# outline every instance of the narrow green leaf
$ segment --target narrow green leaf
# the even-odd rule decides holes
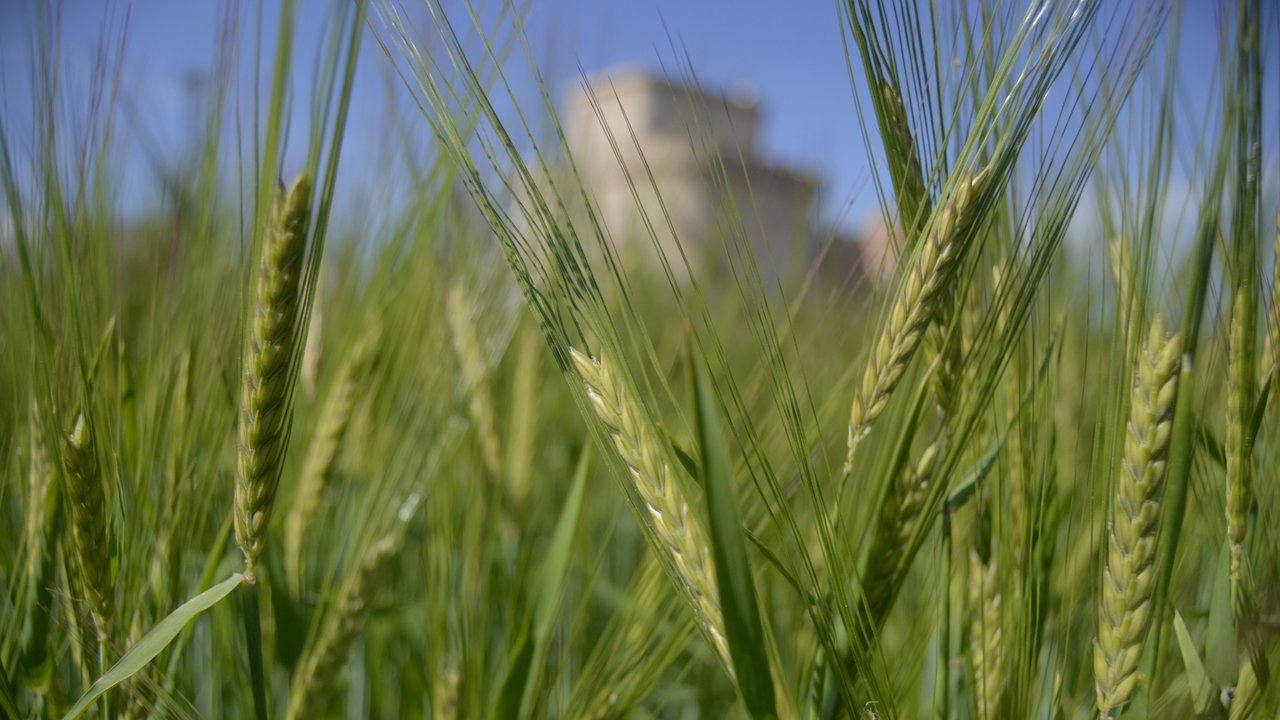
[[[510,656],[507,671],[500,690],[492,716],[510,718],[518,715],[526,687],[533,658],[533,644],[530,639],[529,622],[525,620],[514,650]]]
[[[994,467],[1005,442],[1006,433],[994,445],[963,478],[956,486],[949,496],[947,501],[950,509],[954,511],[963,507],[974,494],[978,486],[986,477]]]
[[[1236,683],[1239,666],[1239,659],[1232,607],[1232,598],[1230,574],[1229,546],[1224,542],[1218,561],[1212,589],[1205,646],[1205,656],[1208,673],[1215,683],[1222,687],[1233,687]]]
[[[575,472],[568,498],[558,520],[540,573],[539,592],[533,612],[532,641],[532,653],[519,699],[519,716],[523,718],[533,716],[534,691],[542,685],[542,677],[550,647],[551,636],[564,594],[576,532],[584,501],[590,462],[590,444],[584,446]]]
[[[1174,627],[1186,670],[1187,685],[1193,701],[1193,707],[1197,715],[1203,714],[1208,708],[1213,696],[1213,689],[1194,643],[1179,612],[1174,610]]]
[[[104,693],[132,676],[143,668],[166,647],[189,622],[221,601],[243,582],[243,577],[237,573],[217,585],[187,601],[155,626],[110,669],[93,683],[89,689],[64,716],[62,720],[72,720],[84,713],[96,699]]]
[[[804,589],[792,573],[770,548],[763,543],[752,531],[744,527],[743,532],[748,540],[765,559],[768,564],[772,566],[795,592],[799,598],[809,605],[816,605],[819,601],[812,594]]]
[[[1269,405],[1269,396],[1273,389],[1274,381],[1277,376],[1273,374],[1267,378],[1260,391],[1256,400],[1249,430],[1248,441],[1248,447],[1254,447]]]
[[[702,481],[706,490],[707,509],[710,520],[710,537],[727,640],[734,665],[738,687],[749,713],[755,718],[773,718],[777,714],[769,662],[769,653],[759,612],[753,579],[734,496],[730,460],[720,425],[717,408],[705,367],[700,360],[693,360],[693,384]]]
[[[1226,465],[1226,455],[1225,450],[1222,444],[1210,427],[1203,423],[1200,423],[1198,429],[1198,437],[1200,444],[1208,458],[1212,460],[1220,469],[1225,469]]]

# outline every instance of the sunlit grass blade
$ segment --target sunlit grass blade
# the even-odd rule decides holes
[[[234,590],[245,582],[245,577],[237,573],[183,604],[149,631],[121,657],[119,661],[97,679],[89,689],[63,716],[63,720],[72,720],[82,715],[99,696],[128,679],[141,670],[157,655],[165,649],[187,624],[224,599]]]

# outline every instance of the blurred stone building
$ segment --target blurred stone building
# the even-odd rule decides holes
[[[820,274],[842,283],[856,282],[864,274],[859,245],[816,224],[819,181],[804,171],[770,161],[761,155],[758,141],[762,113],[758,101],[748,93],[717,94],[673,82],[639,69],[619,69],[602,73],[574,86],[565,99],[561,116],[567,140],[582,181],[590,191],[620,253],[630,257],[655,257],[651,238],[655,236],[670,258],[679,258],[673,235],[679,237],[696,271],[720,262],[745,240],[757,259],[767,284],[781,277],[800,277],[821,256]],[[726,244],[725,238],[737,238],[739,242]]]

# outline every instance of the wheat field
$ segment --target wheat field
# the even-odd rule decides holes
[[[857,111],[842,126],[864,141],[877,211],[891,228],[894,262],[859,284],[823,282],[835,252],[776,276],[752,250],[757,211],[729,186],[739,158],[715,148],[705,116],[689,127],[690,152],[710,153],[711,184],[723,193],[712,237],[681,237],[666,210],[679,191],[642,169],[626,176],[640,226],[612,228],[571,149],[519,6],[430,0],[343,0],[328,4],[316,59],[294,51],[312,3],[282,0],[271,14],[227,2],[202,115],[182,163],[162,174],[140,217],[121,209],[128,171],[117,141],[134,121],[114,69],[128,33],[108,25],[90,86],[60,82],[59,4],[32,2],[33,102],[0,138],[0,717],[491,718],[1046,718],[1280,718],[1280,494],[1280,65],[1280,12],[1262,0],[1218,3],[1214,95],[1189,101],[1180,90],[1183,5],[1092,0],[962,3],[839,0],[839,28]],[[387,170],[354,187],[342,173],[359,63],[380,63],[403,102],[388,113]],[[618,163],[635,138],[605,131]],[[672,73],[691,82],[698,69],[675,60]],[[597,113],[618,98],[594,94]]]

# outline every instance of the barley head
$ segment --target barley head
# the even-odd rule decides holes
[[[400,546],[396,535],[388,535],[375,542],[365,554],[354,580],[346,586],[334,608],[325,618],[325,623],[301,667],[298,679],[292,684],[286,717],[290,720],[319,717],[324,710],[340,668],[345,661],[353,641],[363,625],[368,614],[370,602],[379,580]]]
[[[1112,718],[1130,699],[1138,680],[1137,670],[1149,627],[1156,570],[1154,566],[1162,497],[1180,362],[1178,337],[1167,338],[1159,316],[1153,320],[1145,346],[1140,350],[1132,393],[1121,470],[1115,484],[1094,654],[1094,670],[1098,711],[1103,718]]]
[[[290,367],[296,346],[302,272],[310,213],[311,185],[308,175],[301,175],[287,192],[277,195],[274,211],[262,243],[255,298],[245,351],[238,433],[238,454],[234,516],[235,536],[245,558],[245,579],[255,583],[257,562],[262,550],[278,484],[287,437],[291,383]]]
[[[483,463],[491,479],[499,478],[501,470],[501,454],[499,438],[496,430],[495,405],[486,380],[488,369],[475,332],[471,303],[460,286],[455,284],[449,288],[446,300],[446,314],[450,329],[450,335],[455,355],[458,361],[468,398],[468,411],[480,446]]]
[[[1278,213],[1273,261],[1272,288],[1266,344],[1265,362],[1269,362],[1272,381],[1270,396],[1270,407],[1273,412],[1280,407],[1280,215]]]
[[[641,508],[660,550],[665,553],[700,624],[726,668],[733,673],[714,579],[714,569],[704,531],[692,515],[689,506],[653,432],[638,410],[638,405],[622,378],[607,357],[596,359],[570,347],[570,358],[584,385],[592,407],[612,438],[614,446],[627,468],[632,488],[643,504]]]
[[[930,203],[914,137],[910,127],[907,111],[900,95],[888,82],[882,82],[880,86],[881,95],[886,114],[886,138],[892,146],[889,153],[892,178],[898,198],[900,221],[908,233],[915,223],[928,216]]]
[[[80,584],[95,625],[99,642],[104,644],[111,635],[111,626],[114,610],[114,587],[111,575],[110,543],[106,521],[109,510],[106,502],[101,472],[93,435],[84,415],[79,414],[72,431],[64,443],[64,457],[66,468],[66,486],[72,521],[72,541],[81,580]]]
[[[999,589],[996,559],[993,555],[989,562],[984,563],[976,551],[970,550],[969,608],[970,654],[980,718],[994,718],[998,716],[999,703],[1005,687],[1001,622],[1002,597]]]
[[[295,592],[301,589],[301,559],[304,535],[317,512],[332,475],[339,449],[343,442],[352,414],[354,404],[367,368],[373,357],[378,331],[373,325],[344,359],[323,406],[299,477],[297,489],[285,520],[285,555],[286,573]]]
[[[43,441],[37,406],[33,403],[30,411],[28,443],[29,452],[28,463],[28,486],[27,509],[25,524],[27,553],[26,557],[28,577],[32,579],[38,577],[40,565],[43,561],[45,542],[45,521],[48,504],[50,482],[53,475],[48,450]]]
[[[935,321],[958,268],[960,258],[975,219],[974,204],[987,174],[981,172],[962,182],[947,206],[942,209],[924,242],[917,262],[903,283],[872,353],[852,405],[848,433],[848,452],[844,469],[845,478],[851,475],[856,447],[870,431],[871,425],[887,407],[890,396],[901,380],[930,323]]]
[[[864,601],[875,624],[879,623],[887,614],[892,602],[894,585],[901,569],[899,565],[930,490],[930,484],[935,472],[941,449],[940,440],[926,447],[916,464],[903,470],[889,491],[881,507],[867,557],[867,564],[863,573]]]
[[[1233,581],[1239,581],[1242,557],[1242,545],[1246,534],[1252,477],[1251,450],[1248,445],[1246,428],[1252,415],[1252,394],[1254,387],[1252,372],[1245,363],[1246,326],[1250,319],[1244,311],[1247,301],[1246,290],[1237,291],[1233,306],[1229,340],[1229,355],[1226,434],[1225,439],[1226,469],[1226,518],[1227,536],[1230,547],[1230,573]]]

